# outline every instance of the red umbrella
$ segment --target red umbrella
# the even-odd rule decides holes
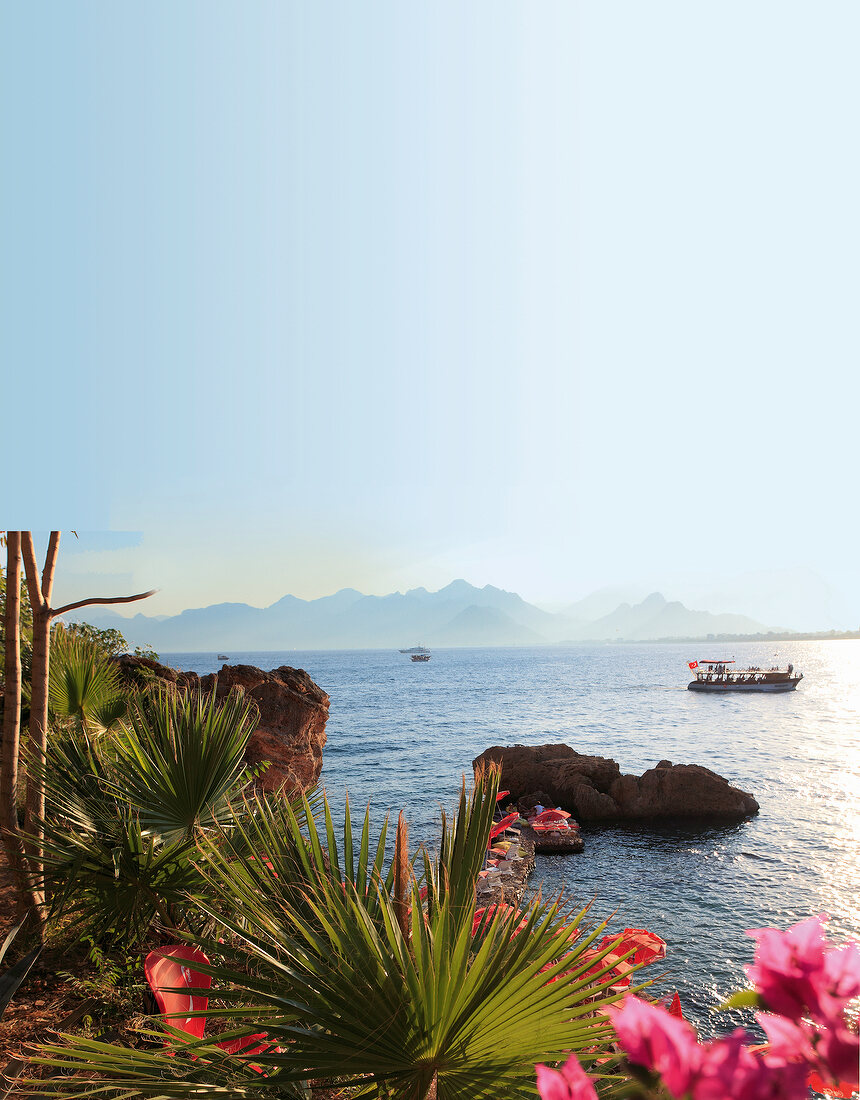
[[[497,802],[511,793],[509,790],[503,790],[498,793],[496,797]]]
[[[492,840],[503,832],[519,818],[519,812],[514,812],[507,815],[492,826],[490,831],[489,840]]]
[[[668,1009],[669,1013],[677,1018],[684,1019],[678,992],[675,991]]]
[[[500,903],[476,909],[474,916],[472,928],[472,936],[475,936],[486,914],[486,922],[488,926],[497,913],[507,916],[518,912],[514,907],[504,903]],[[513,930],[513,936],[517,935],[528,924],[528,918],[524,915],[521,920]]]
[[[621,935],[619,944],[603,958],[595,970],[615,962],[614,969],[619,978],[615,985],[629,985],[628,972],[637,964],[646,965],[658,959],[665,958],[666,944],[659,936],[644,929],[626,928]],[[599,945],[598,950],[603,950],[616,942],[620,936],[605,936]],[[632,950],[636,950],[634,954],[625,959],[620,957]]]
[[[555,820],[565,820],[570,818],[571,814],[566,811],[559,809],[546,809],[531,820],[533,822],[547,822]]]
[[[621,936],[620,942],[613,950],[613,954],[622,955],[627,952],[635,949],[635,955],[628,960],[628,965],[639,964],[647,964],[666,957],[666,943],[659,936],[645,929],[625,928]],[[601,942],[600,949],[607,947],[614,943],[618,936],[605,936]]]

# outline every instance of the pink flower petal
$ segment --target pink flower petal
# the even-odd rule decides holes
[[[581,1066],[576,1055],[572,1055],[559,1072],[542,1065],[536,1065],[537,1083],[538,1091],[543,1100],[598,1100],[594,1085]]]
[[[634,996],[627,996],[620,1008],[609,1008],[609,1014],[620,1043],[631,1061],[659,1073],[673,1097],[681,1097],[688,1091],[700,1067],[702,1054],[693,1029],[686,1021],[677,1018],[658,1006],[652,1005]]]
[[[757,1013],[755,1017],[767,1034],[770,1047],[769,1054],[775,1058],[790,1061],[802,1060],[810,1064],[815,1063],[815,1052],[812,1044],[813,1030],[807,1026],[789,1020],[785,1017],[766,1013]]]

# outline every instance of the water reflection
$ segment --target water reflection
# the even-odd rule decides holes
[[[831,913],[834,936],[860,935],[860,642],[733,644],[737,662],[764,666],[791,661],[806,675],[798,690],[784,695],[700,696],[686,690],[687,664],[700,646],[668,645],[438,651],[420,673],[396,652],[233,654],[234,661],[270,668],[285,664],[305,668],[332,697],[322,778],[337,809],[348,786],[353,808],[372,800],[374,823],[388,810],[407,809],[411,841],[435,841],[439,804],[450,806],[473,758],[491,745],[565,743],[582,752],[613,757],[625,772],[639,773],[662,759],[708,766],[758,798],[761,814],[742,825],[585,829],[586,851],[582,856],[541,857],[534,882],[583,904],[595,897],[595,918],[617,911],[616,926],[650,927],[670,944],[661,990],[678,987],[686,1010],[706,1034],[733,1021],[714,1017],[709,1010],[746,981],[742,967],[751,961],[753,944],[743,930],[770,925],[783,927],[823,910]],[[213,662],[196,655],[175,655],[170,663],[201,672],[212,671]]]

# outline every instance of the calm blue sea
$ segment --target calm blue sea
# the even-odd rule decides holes
[[[752,959],[752,943],[743,930],[768,925],[785,926],[822,911],[830,914],[833,936],[860,936],[860,641],[718,645],[712,654],[700,645],[625,645],[437,650],[425,665],[390,651],[230,653],[230,661],[270,669],[285,664],[305,669],[332,697],[322,778],[332,804],[341,807],[347,789],[354,809],[370,801],[375,821],[387,811],[407,810],[413,842],[435,838],[440,805],[450,806],[473,758],[490,745],[566,743],[578,751],[614,757],[624,772],[639,773],[662,759],[708,766],[758,798],[761,814],[744,824],[719,827],[657,828],[582,828],[587,847],[583,855],[539,858],[532,884],[584,904],[595,898],[592,912],[601,918],[616,912],[611,928],[648,927],[668,941],[665,975],[657,990],[678,989],[687,1015],[707,1034],[724,1026],[708,1010],[745,982],[742,967]],[[797,691],[785,695],[703,696],[687,691],[689,659],[733,656],[740,662],[764,666],[791,661],[806,675]],[[162,654],[172,666],[207,674],[221,666],[214,654]]]

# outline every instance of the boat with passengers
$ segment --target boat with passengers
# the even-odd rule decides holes
[[[691,661],[687,664],[696,677],[688,685],[688,690],[702,692],[722,692],[737,691],[774,693],[794,690],[803,677],[802,673],[795,670],[793,664],[789,663],[786,668],[772,667],[767,669],[756,666],[737,668],[733,659],[705,660]]]

